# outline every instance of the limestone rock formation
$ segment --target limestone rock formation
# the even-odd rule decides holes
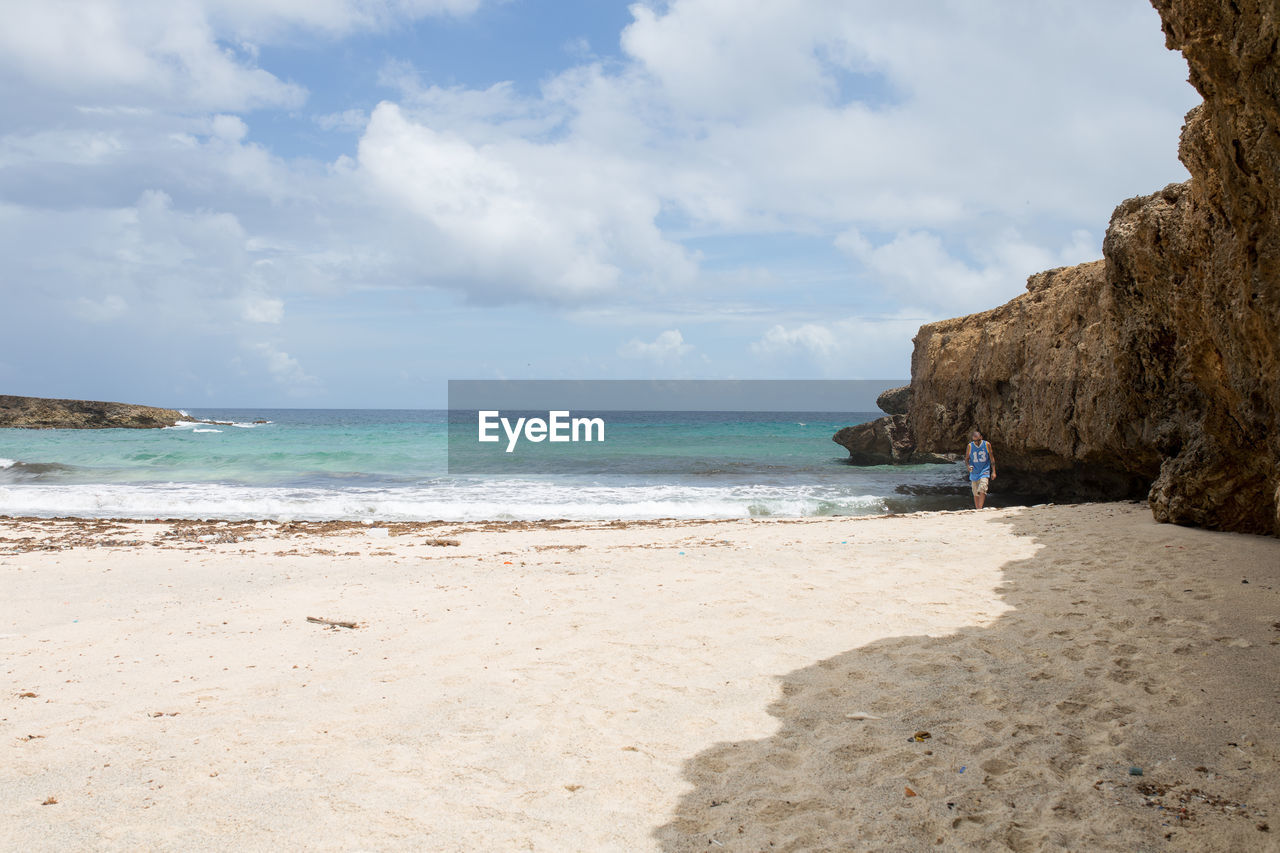
[[[1204,103],[1188,114],[1178,153],[1192,180],[1119,204],[1104,241],[1104,260],[1031,276],[1027,293],[994,310],[923,326],[915,339],[909,424],[920,449],[938,451],[959,447],[975,424],[993,441],[1000,464],[1001,488],[1085,498],[1147,497],[1157,520],[1280,535],[1280,53],[1280,8],[1271,0],[1152,0],[1162,19],[1168,47],[1182,50]]]
[[[936,454],[917,451],[906,414],[893,414],[866,423],[842,428],[831,439],[849,451],[849,464],[862,466],[911,464],[952,463],[958,458],[952,454]]]
[[[908,385],[886,390],[877,397],[876,404],[881,410],[890,415],[904,415],[908,414],[912,397],[912,386]]]
[[[907,415],[912,394],[911,385],[884,390],[877,398],[877,405],[887,415],[869,422],[842,428],[832,437],[833,441],[849,451],[849,464],[861,466],[945,463],[955,462],[958,457],[953,454],[938,454],[917,451]]]
[[[171,426],[185,417],[176,410],[111,402],[71,400],[0,395],[0,427],[11,428],[55,429],[152,428]]]
[[[914,443],[911,439],[905,415],[883,417],[867,423],[842,428],[831,439],[849,451],[849,463],[857,465],[901,464],[904,457],[909,458],[914,449]]]
[[[1114,328],[1103,320],[1109,309],[1104,262],[1098,262],[1040,273],[1029,278],[1027,293],[994,310],[923,326],[917,335],[912,367],[914,393],[911,422],[919,447],[933,450],[963,448],[975,426],[993,443],[1001,471],[1000,491],[1039,496],[1067,495],[1084,498],[1142,497],[1158,471],[1158,460],[1140,437],[1116,428],[1113,393],[1117,378],[1108,367],[1122,360],[1122,347]]]

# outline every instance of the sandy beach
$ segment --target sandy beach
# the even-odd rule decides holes
[[[1098,504],[886,517],[702,522],[423,524],[26,520],[0,522],[0,642],[6,686],[0,702],[0,848],[8,850],[967,850],[1280,850],[1280,678],[1280,540],[1154,524],[1145,505]],[[355,629],[309,622],[307,617],[356,623]]]

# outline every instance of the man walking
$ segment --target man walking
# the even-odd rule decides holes
[[[965,454],[974,501],[975,509],[982,510],[989,485],[989,481],[995,479],[996,475],[994,455],[990,443],[984,440],[980,431],[975,428],[971,434],[971,441],[967,446]]]

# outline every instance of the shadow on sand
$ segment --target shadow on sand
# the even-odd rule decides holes
[[[1277,849],[1276,835],[1267,824],[1266,807],[1280,802],[1277,712],[1280,609],[1280,541],[1156,525],[1138,507],[1116,504],[1092,507],[1053,507],[991,520],[1041,545],[1035,557],[1006,565],[1000,594],[1013,608],[991,625],[940,636],[887,638],[783,675],[779,698],[767,710],[779,721],[777,734],[761,740],[717,744],[687,761],[682,774],[692,787],[681,799],[673,817],[653,833],[662,850],[1020,850]]]

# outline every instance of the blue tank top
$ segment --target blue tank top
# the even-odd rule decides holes
[[[990,462],[989,445],[986,441],[971,443],[969,447],[969,463],[974,467],[969,476],[970,481],[976,481],[984,477],[989,477],[991,468]]]

